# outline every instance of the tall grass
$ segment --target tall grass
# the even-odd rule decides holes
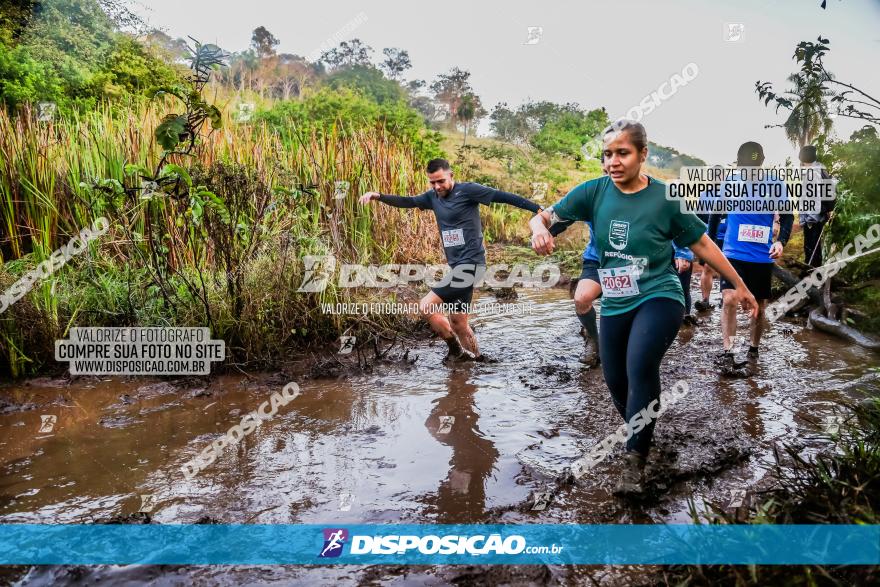
[[[196,326],[206,321],[198,306],[206,305],[211,323],[241,346],[242,353],[275,342],[341,327],[342,318],[321,316],[317,309],[320,302],[335,302],[350,293],[330,288],[320,294],[296,294],[302,269],[300,259],[307,254],[334,254],[339,262],[438,261],[439,244],[433,219],[428,213],[406,213],[380,206],[360,208],[355,201],[362,192],[417,193],[423,190],[423,162],[416,160],[412,147],[391,136],[380,126],[361,128],[334,127],[329,133],[297,132],[297,141],[285,144],[263,124],[235,124],[224,112],[224,127],[202,137],[191,158],[173,154],[168,160],[187,168],[238,213],[231,228],[206,219],[205,230],[197,230],[184,218],[190,202],[161,197],[145,200],[140,197],[141,178],[125,172],[126,164],[139,164],[151,170],[162,157],[162,148],[153,141],[153,131],[172,104],[154,101],[115,109],[108,107],[52,123],[38,122],[34,113],[26,110],[14,118],[0,108],[0,289],[4,289],[101,215],[111,219],[111,232],[34,289],[0,317],[0,353],[9,371],[19,376],[50,360],[47,348],[38,348],[29,325],[38,317],[41,345],[78,323],[179,323]],[[160,300],[150,259],[158,257],[171,271],[172,305]],[[117,180],[127,191],[123,197],[107,196],[92,186],[98,180]],[[335,198],[337,180],[351,185],[345,198]],[[279,322],[257,307],[261,304],[285,315]],[[180,281],[201,283],[200,292],[188,291]],[[261,325],[276,323],[277,332],[270,337]],[[240,287],[236,293],[223,286],[232,280]],[[241,250],[230,256],[227,245]]]

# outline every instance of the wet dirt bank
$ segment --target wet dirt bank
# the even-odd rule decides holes
[[[776,446],[795,443],[808,453],[824,446],[823,427],[839,399],[862,397],[860,389],[877,389],[875,354],[795,323],[777,322],[767,335],[756,375],[748,379],[720,380],[711,358],[720,345],[719,309],[705,315],[704,325],[683,329],[662,364],[664,390],[684,379],[690,392],[660,419],[648,471],[650,495],[640,502],[621,501],[609,493],[620,468],[615,455],[598,465],[575,485],[560,487],[545,511],[532,511],[534,493],[547,490],[563,467],[597,443],[620,424],[599,371],[578,363],[583,348],[570,300],[563,289],[539,291],[519,290],[518,304],[532,303],[531,312],[481,316],[474,320],[481,348],[494,362],[443,365],[444,344],[411,340],[368,370],[302,371],[166,381],[137,378],[121,379],[33,380],[2,389],[0,412],[0,523],[83,523],[130,515],[148,506],[153,523],[191,523],[214,520],[226,523],[641,523],[689,522],[688,501],[727,505],[760,486]],[[29,585],[57,583],[208,584],[276,583],[281,584],[469,584],[622,583],[627,571],[589,568],[532,567],[319,567],[33,567],[20,580]],[[302,394],[189,481],[180,467],[291,380],[299,384]]]

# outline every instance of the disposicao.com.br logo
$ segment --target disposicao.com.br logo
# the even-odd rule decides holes
[[[349,555],[404,555],[411,554],[434,555],[507,555],[530,554],[559,554],[564,548],[555,544],[549,546],[528,546],[524,537],[520,535],[510,535],[503,537],[499,534],[489,534],[463,535],[459,534],[443,535],[391,535],[351,535]],[[350,534],[347,529],[338,528],[323,529],[324,542],[319,558],[339,557]]]
[[[303,257],[304,273],[298,292],[316,293],[324,291],[333,281],[334,275],[338,273],[334,286],[340,288],[389,288],[423,282],[431,288],[451,285],[458,288],[474,286],[509,287],[513,286],[548,288],[555,286],[560,281],[561,273],[559,266],[553,263],[542,263],[530,268],[526,263],[481,265],[477,264],[460,264],[453,267],[443,264],[428,265],[414,264],[397,264],[373,265],[341,264],[337,273],[337,261],[334,255],[307,255]]]

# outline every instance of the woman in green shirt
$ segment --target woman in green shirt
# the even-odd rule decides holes
[[[572,189],[561,201],[537,215],[530,221],[533,248],[541,255],[553,252],[554,242],[548,228],[557,221],[580,220],[592,222],[600,259],[599,272],[603,291],[600,324],[600,352],[604,376],[615,406],[628,425],[624,471],[616,491],[620,493],[637,493],[642,491],[645,460],[650,448],[660,395],[660,362],[680,329],[684,313],[684,293],[672,265],[673,241],[680,247],[687,247],[735,285],[736,302],[749,312],[757,313],[757,303],[727,259],[705,233],[706,225],[693,214],[681,213],[678,202],[667,200],[665,184],[642,173],[641,169],[647,157],[647,137],[643,125],[630,121],[619,121],[605,131],[603,149],[607,176],[585,182]]]

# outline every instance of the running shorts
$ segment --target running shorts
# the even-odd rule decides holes
[[[757,300],[768,300],[771,296],[771,291],[772,269],[775,263],[759,263],[743,261],[735,259],[729,259],[731,264],[743,280],[746,286]],[[722,277],[720,286],[722,290],[727,289],[735,289],[734,285]]]

